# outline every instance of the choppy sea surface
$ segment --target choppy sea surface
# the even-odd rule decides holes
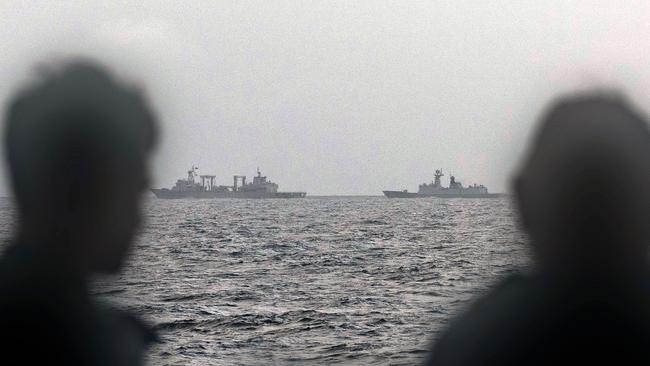
[[[146,200],[144,212],[146,223],[123,272],[115,277],[99,279],[93,288],[96,294],[143,317],[157,330],[162,341],[150,350],[149,365],[311,365],[336,363],[346,365],[409,365],[422,363],[432,342],[451,317],[502,277],[525,266],[528,256],[524,237],[517,228],[514,211],[508,197],[493,199],[387,199],[383,197],[324,197],[288,200]],[[0,236],[10,236],[10,212],[5,201],[0,209]]]

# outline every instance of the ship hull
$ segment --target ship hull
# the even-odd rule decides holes
[[[383,191],[384,195],[389,198],[411,198],[418,197],[418,193],[409,192],[405,191]]]
[[[251,199],[280,199],[303,198],[306,196],[306,192],[266,192],[254,191],[250,192],[212,191],[176,191],[168,189],[151,189],[151,191],[157,198],[166,199],[185,199],[189,198],[194,199],[226,199],[230,198]]]
[[[502,197],[504,194],[494,193],[448,193],[446,194],[442,193],[438,194],[434,193],[429,193],[425,194],[412,192],[402,191],[383,191],[384,195],[389,198],[421,198],[426,197],[449,198],[495,198]]]

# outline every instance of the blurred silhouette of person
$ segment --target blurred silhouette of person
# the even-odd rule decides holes
[[[650,241],[650,136],[646,119],[620,95],[595,92],[572,96],[558,101],[545,114],[529,154],[513,184],[523,225],[530,237],[535,265],[530,273],[511,276],[453,321],[434,346],[429,361],[429,365],[480,365],[581,364],[620,363],[625,360],[650,361],[650,279],[648,275],[648,249]]]
[[[17,232],[0,263],[0,364],[142,365],[146,345],[156,337],[137,317],[104,306],[88,294],[87,281],[91,275],[117,272],[129,249],[139,222],[139,198],[148,185],[147,159],[156,138],[155,119],[140,92],[119,82],[104,69],[86,61],[73,61],[44,75],[41,79],[16,95],[8,105],[4,141],[18,215]]]

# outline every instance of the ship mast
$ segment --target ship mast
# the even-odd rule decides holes
[[[188,182],[193,183],[194,183],[194,179],[196,176],[197,175],[196,170],[198,170],[198,167],[194,165],[192,165],[191,169],[187,171],[188,175]]]
[[[435,177],[434,186],[439,187],[441,187],[441,177],[444,176],[441,169],[437,169],[435,172]]]

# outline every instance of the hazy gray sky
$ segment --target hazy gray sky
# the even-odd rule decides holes
[[[0,3],[0,99],[4,103],[18,85],[28,79],[37,63],[79,54],[102,60],[120,74],[145,86],[162,122],[163,136],[152,167],[156,186],[171,186],[194,162],[203,174],[216,174],[218,183],[230,185],[233,174],[253,175],[257,166],[284,190],[302,190],[312,194],[381,194],[381,189],[416,189],[419,183],[432,180],[434,167],[452,171],[462,183],[484,183],[493,192],[505,191],[542,106],[555,94],[589,86],[610,85],[627,90],[638,103],[648,103],[650,89],[650,3],[643,1],[603,6],[600,1],[547,4],[543,1],[448,1],[265,1],[148,2],[135,6],[130,1],[24,2],[4,1]],[[0,193],[7,193],[6,179],[0,182]]]

